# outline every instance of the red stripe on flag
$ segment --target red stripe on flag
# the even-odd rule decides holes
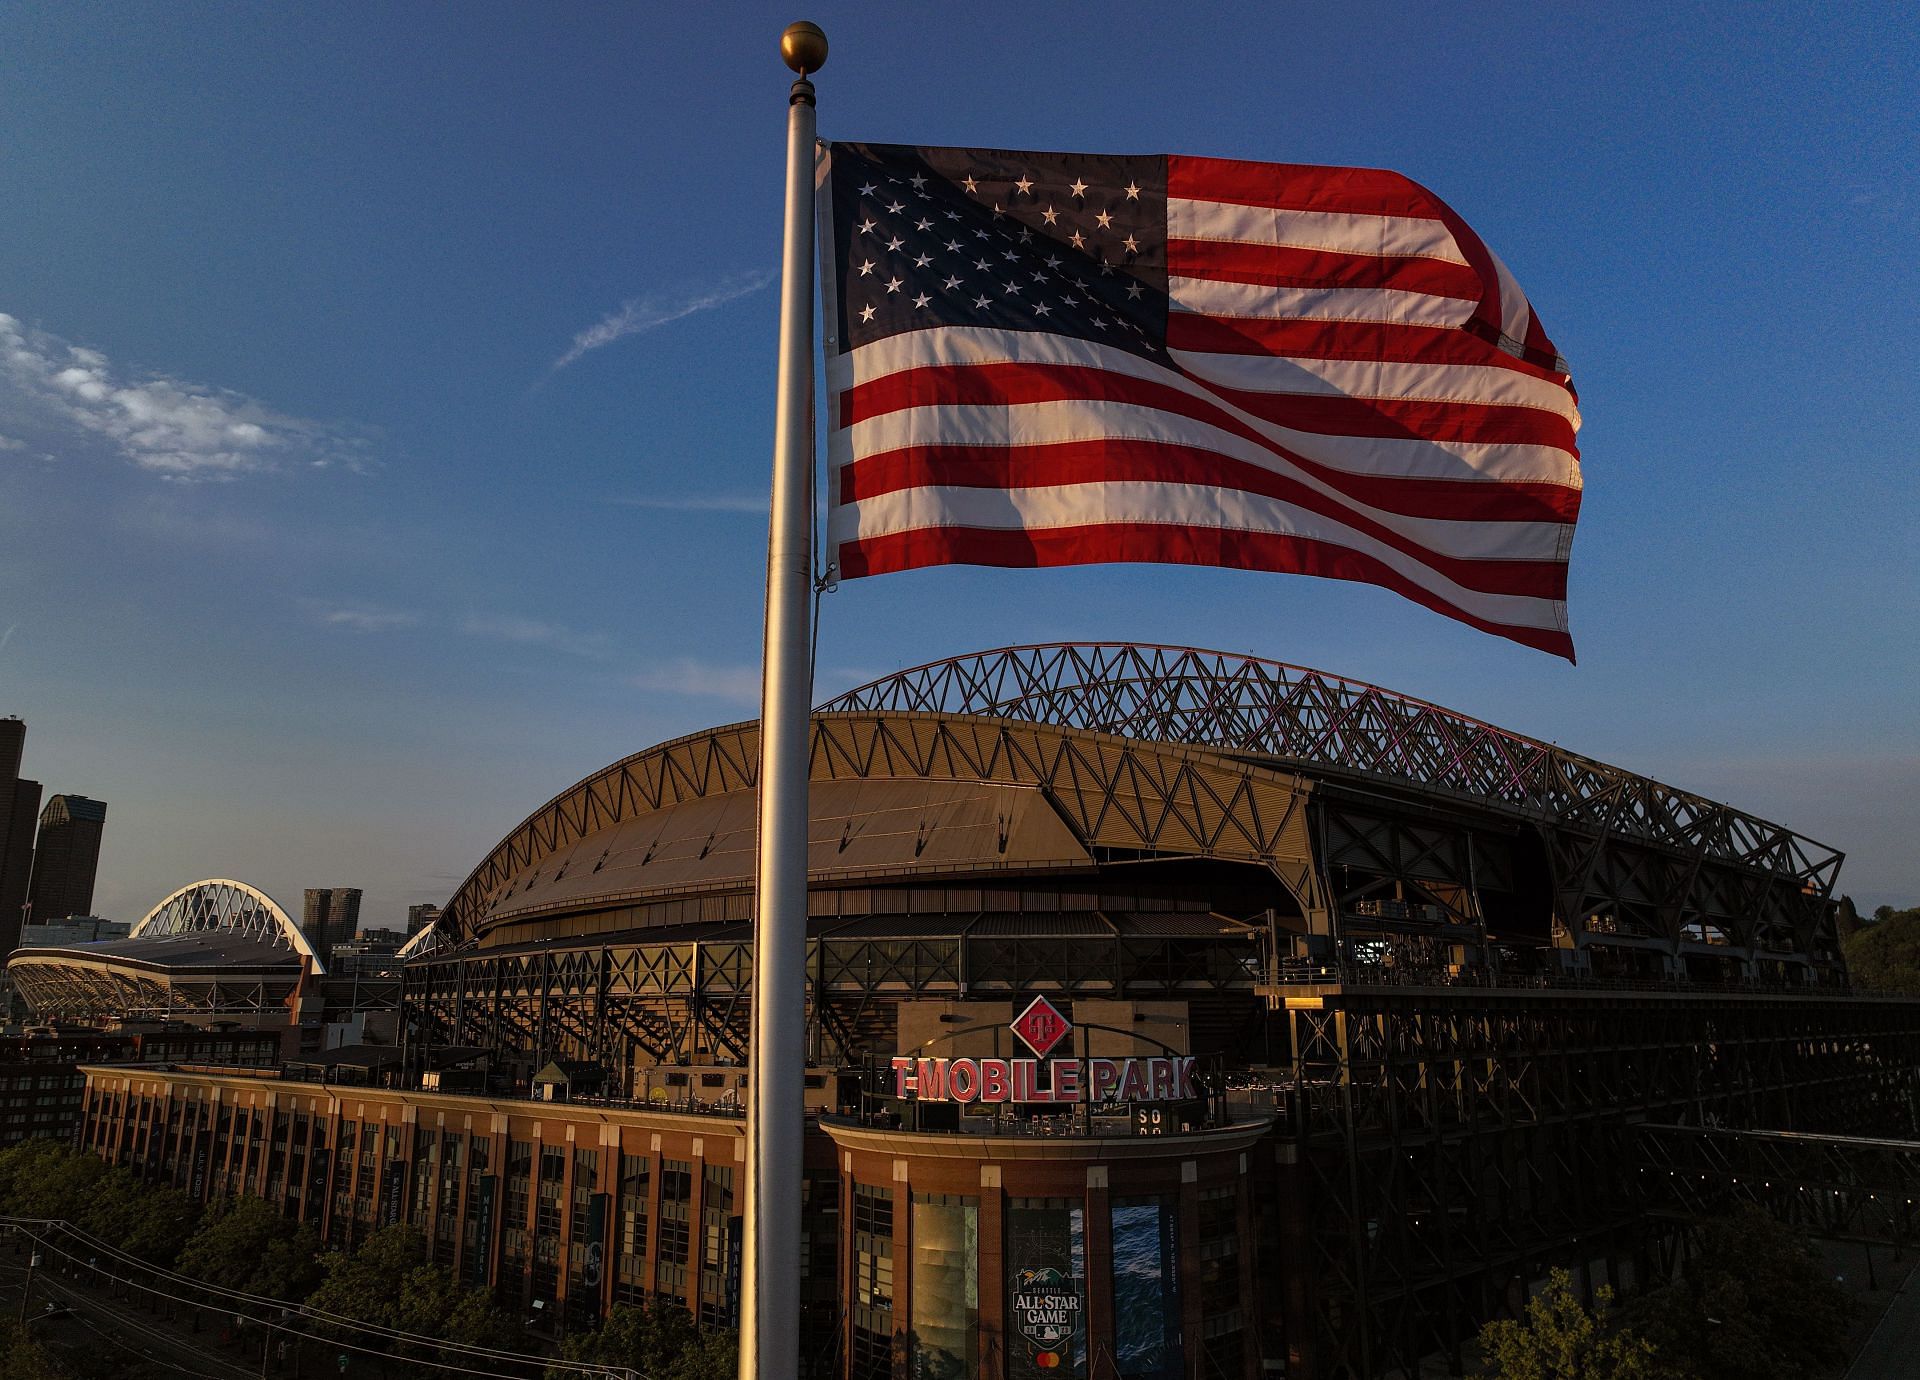
[[[1373,557],[1337,545],[1289,536],[1147,524],[1108,524],[1091,526],[1014,531],[950,527],[929,528],[840,544],[835,552],[841,576],[848,579],[937,565],[958,563],[1009,568],[1030,568],[1113,562],[1192,564],[1319,576],[1378,585],[1475,628],[1572,660],[1572,642],[1566,632],[1493,622],[1460,609]]]
[[[1273,393],[1234,389],[1207,381],[1209,390],[1249,414],[1291,429],[1321,434],[1486,445],[1510,444],[1544,446],[1576,454],[1575,432],[1564,416],[1537,407],[1433,400],[1387,399],[1315,394]]]
[[[1175,239],[1167,243],[1168,274],[1260,285],[1338,289],[1389,289],[1477,301],[1482,287],[1470,267],[1432,258],[1359,255],[1332,251],[1225,241]]]
[[[1168,316],[1167,343],[1170,349],[1223,354],[1433,364],[1457,364],[1505,368],[1569,388],[1565,376],[1507,353],[1479,336],[1451,328],[1333,320],[1230,318],[1174,311]]]
[[[1478,559],[1442,554],[1327,495],[1300,482],[1237,459],[1194,448],[1155,442],[1118,439],[1013,448],[1005,452],[953,446],[916,447],[867,457],[839,470],[839,503],[855,503],[889,493],[927,487],[1009,490],[1117,482],[1152,482],[1241,492],[1277,500],[1301,511],[1327,517],[1420,562],[1459,586],[1485,593],[1560,600],[1565,598],[1566,565],[1558,560]]]
[[[1575,523],[1583,494],[1579,488],[1546,483],[1496,483],[1488,481],[1387,477],[1347,474],[1343,493],[1354,502],[1381,512],[1444,521]],[[961,474],[969,461],[1011,475],[1026,473],[1027,459],[1043,452],[1109,454],[1135,447],[1163,446],[1167,443],[1113,438],[1001,448],[967,444],[927,444],[867,455],[840,467],[841,502],[849,503],[929,482],[974,485],[956,477],[933,481],[907,477],[918,474]],[[1196,447],[1166,447],[1193,457],[1196,465],[1245,462]],[[1011,477],[999,482],[1017,488]]]
[[[1533,357],[1550,361],[1557,361],[1557,355],[1552,343],[1541,326],[1537,314],[1530,311],[1529,327],[1525,344],[1527,350]]]
[[[1347,493],[1351,474],[1318,464],[1274,442],[1217,405],[1173,386],[1084,366],[1005,362],[979,365],[922,367],[900,371],[853,387],[840,395],[840,426],[845,427],[899,410],[930,406],[1009,406],[1054,401],[1106,401],[1137,405],[1207,423],[1257,444]],[[1392,406],[1399,406],[1411,416],[1423,405],[1382,405],[1366,435],[1382,438],[1502,442],[1501,428],[1482,418],[1466,417],[1446,425],[1451,433],[1437,438],[1414,430],[1391,418]],[[1286,403],[1342,402],[1346,400],[1261,395],[1266,419],[1278,421]],[[1500,411],[1552,418],[1531,408],[1483,409],[1479,412]],[[1300,429],[1352,435],[1336,425],[1298,427]],[[1311,423],[1326,415],[1303,407],[1297,415]],[[1567,441],[1570,456],[1571,428],[1554,417]],[[1484,438],[1473,434],[1476,428],[1491,433]]]
[[[1168,199],[1191,199],[1282,209],[1436,219],[1435,199],[1422,187],[1400,174],[1386,170],[1261,163],[1219,158],[1173,155],[1168,157]]]

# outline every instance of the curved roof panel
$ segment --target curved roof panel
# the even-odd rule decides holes
[[[246,883],[230,879],[213,878],[187,884],[168,896],[132,927],[128,938],[137,939],[205,932],[222,932],[253,936],[310,960],[316,973],[324,973],[326,967],[300,928],[270,896]]]
[[[1033,788],[960,781],[895,780],[870,782],[828,781],[815,785],[810,802],[809,873],[817,879],[853,878],[911,869],[942,871],[1086,863],[1087,850]],[[491,922],[580,906],[749,883],[755,868],[756,796],[751,789],[739,789],[635,815],[537,858],[513,876],[490,904],[487,919]]]
[[[159,972],[211,969],[282,971],[298,976],[301,956],[277,941],[235,931],[205,931],[167,935],[123,938],[62,947],[48,946],[17,950],[7,963],[10,970],[28,964],[49,963],[135,966]]]
[[[812,724],[810,866],[815,876],[843,878],[1085,865],[1097,849],[1146,855],[1221,857],[1272,866],[1289,885],[1302,885],[1311,858],[1303,804],[1308,785],[1292,773],[1194,748],[1133,742],[1073,729],[941,714],[817,714]],[[454,937],[471,937],[506,918],[575,908],[650,892],[742,884],[751,876],[758,727],[742,723],[677,740],[623,760],[576,784],[534,813],[495,848],[447,903],[441,922]]]
[[[1125,644],[1055,644],[981,652],[895,673],[832,700],[812,716],[810,871],[816,881],[1086,865],[1103,859],[1205,857],[1269,867],[1297,898],[1313,890],[1305,801],[1318,783],[1446,803],[1515,827],[1650,849],[1689,877],[1704,868],[1731,884],[1826,898],[1843,856],[1781,825],[1381,687],[1260,658],[1186,648]],[[751,881],[759,727],[747,722],[713,729],[642,751],[580,781],[531,814],[486,856],[447,903],[435,942],[462,943],[506,919],[568,913],[627,898],[745,887]]]

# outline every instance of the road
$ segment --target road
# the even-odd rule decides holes
[[[105,1297],[43,1268],[33,1273],[30,1319],[49,1301],[64,1303],[74,1310],[69,1316],[32,1322],[33,1334],[83,1353],[89,1348],[112,1347],[139,1357],[163,1372],[218,1380],[254,1380],[261,1374],[259,1366],[239,1363],[221,1349],[209,1333],[194,1334],[188,1327],[144,1314],[128,1302]],[[10,1316],[17,1315],[20,1288],[26,1274],[24,1267],[10,1263],[0,1264],[0,1304]]]
[[[1844,1380],[1911,1380],[1916,1373],[1916,1357],[1920,1357],[1920,1271],[1909,1274],[1845,1375]]]

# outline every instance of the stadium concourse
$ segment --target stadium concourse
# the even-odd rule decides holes
[[[1279,663],[1188,649],[1102,644],[1002,649],[898,673],[828,702],[813,720],[807,1064],[806,1375],[1136,1376],[1373,1376],[1450,1355],[1557,1264],[1591,1289],[1670,1267],[1677,1234],[1639,1146],[1644,1125],[1911,1136],[1920,1005],[1850,992],[1833,925],[1840,853],[1744,812],[1386,690]],[[360,1087],[213,1067],[89,1070],[84,1143],[196,1194],[260,1193],[344,1245],[387,1222],[418,1222],[444,1263],[554,1327],[589,1325],[616,1301],[664,1297],[721,1326],[737,1311],[758,730],[749,722],[692,735],[615,762],[541,806],[482,859],[406,959],[402,1047],[364,1062]]]

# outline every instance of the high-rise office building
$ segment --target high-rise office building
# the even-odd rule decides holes
[[[17,778],[23,758],[25,731],[24,722],[16,716],[0,717],[0,781],[8,781]]]
[[[28,914],[32,923],[41,923],[90,914],[107,804],[81,795],[57,794],[50,797],[40,817],[31,878]]]
[[[441,908],[437,905],[427,903],[408,906],[407,934],[411,936],[416,934],[439,919],[441,914]]]
[[[301,928],[311,945],[324,961],[331,955],[334,945],[352,939],[357,931],[362,892],[360,888],[339,887],[335,888],[306,888],[304,895],[304,910]]]
[[[24,908],[28,900],[35,821],[40,806],[41,784],[18,777],[24,749],[25,725],[19,718],[0,718],[0,954],[17,947]]]

